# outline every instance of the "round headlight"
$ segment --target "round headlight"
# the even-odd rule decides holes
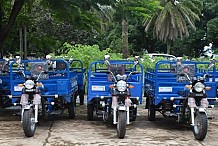
[[[127,76],[126,75],[122,75],[118,74],[117,73],[116,78],[118,81],[121,80],[126,80],[127,78]]]
[[[194,89],[198,92],[202,92],[204,90],[205,86],[205,85],[200,82],[199,82],[194,85]]]
[[[35,83],[31,80],[27,80],[25,83],[25,87],[28,89],[32,89],[34,87]]]
[[[116,86],[118,91],[123,92],[126,90],[127,86],[126,82],[122,80],[121,80],[119,81],[118,81]]]

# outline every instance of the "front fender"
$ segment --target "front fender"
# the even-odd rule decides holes
[[[198,108],[198,111],[201,113],[206,113],[206,108],[200,108],[202,107]]]
[[[23,105],[22,110],[29,110],[33,105],[32,104],[28,105],[30,104],[26,105]]]
[[[118,109],[120,111],[126,111],[126,107],[124,106],[119,106]]]

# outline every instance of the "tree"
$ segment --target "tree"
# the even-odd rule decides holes
[[[122,48],[123,58],[127,58],[129,54],[128,37],[128,26],[129,26],[128,22],[130,17],[135,15],[136,16],[140,16],[146,18],[147,18],[157,9],[159,5],[159,1],[155,0],[120,0],[115,2],[112,6],[116,11],[116,13],[120,15],[119,17],[120,17],[122,28]]]
[[[2,53],[3,51],[3,44],[5,40],[9,34],[16,19],[20,11],[21,10],[25,0],[12,0],[11,2],[6,0],[0,0],[0,48]],[[5,12],[6,8],[8,10],[10,10],[9,17],[6,16],[7,12]]]
[[[189,36],[189,33],[188,28],[190,27],[194,30],[196,30],[195,23],[196,20],[200,20],[199,15],[201,14],[202,6],[202,1],[200,0],[188,0],[190,1],[184,0],[179,0],[181,1],[173,0],[162,0],[161,6],[162,5],[163,6],[163,10],[158,10],[152,17],[151,19],[147,19],[145,22],[145,30],[147,33],[152,26],[153,28],[153,33],[156,38],[164,42],[166,42],[167,46],[167,53],[171,52],[170,48],[171,50],[170,44],[178,38],[182,39],[185,37]]]

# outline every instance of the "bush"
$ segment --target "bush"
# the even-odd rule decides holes
[[[69,50],[67,54],[62,54],[62,55],[55,58],[71,58],[81,60],[83,63],[85,68],[88,69],[90,63],[94,61],[101,60],[102,60],[104,59],[104,55],[109,54],[111,56],[111,60],[118,60],[122,59],[122,54],[118,53],[112,53],[110,48],[108,48],[105,50],[100,51],[100,50],[98,45],[91,45],[93,46],[87,45],[78,44],[74,45],[70,45],[69,43],[64,43],[63,47],[68,50]]]

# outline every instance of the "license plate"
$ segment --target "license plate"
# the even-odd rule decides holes
[[[22,91],[22,88],[24,87],[14,86],[14,91]]]
[[[196,94],[196,96],[203,96],[203,94]]]

